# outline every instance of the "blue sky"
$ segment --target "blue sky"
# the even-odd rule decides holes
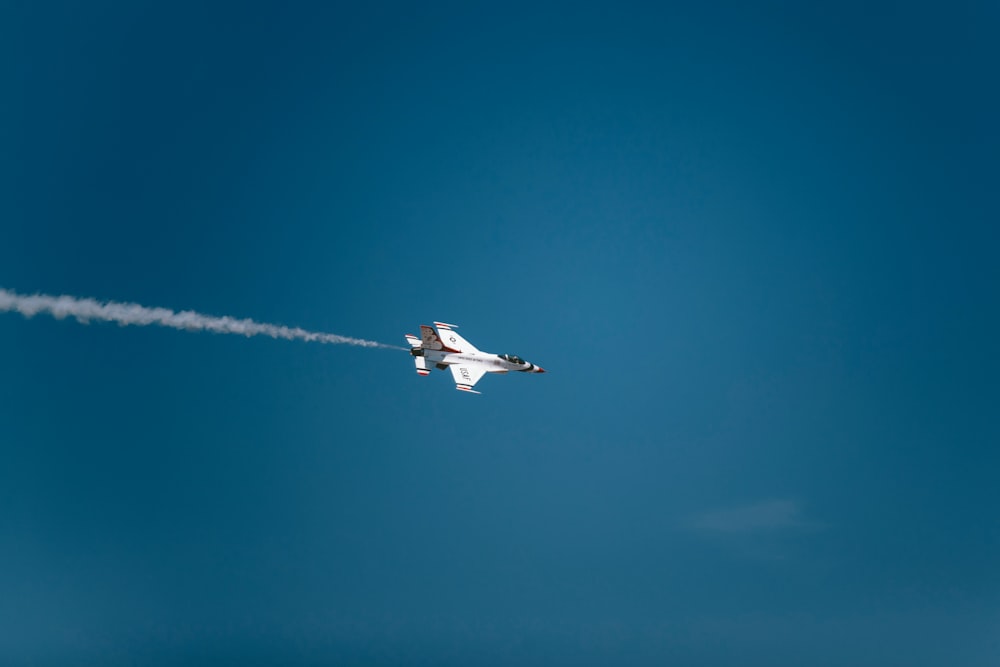
[[[398,344],[422,323],[452,321],[479,348],[521,355],[550,373],[484,378],[481,397],[455,392],[449,373],[420,378],[403,352],[0,315],[0,661],[12,665],[275,664],[995,665],[1000,658],[1000,492],[998,488],[998,177],[997,8],[987,3],[825,5],[548,4],[505,7],[399,3],[359,9],[325,3],[56,3],[11,3],[0,10],[0,286],[23,293],[68,294],[252,319]]]

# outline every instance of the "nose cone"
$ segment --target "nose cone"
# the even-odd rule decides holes
[[[544,368],[536,366],[535,371],[537,373],[544,373],[546,372]]]

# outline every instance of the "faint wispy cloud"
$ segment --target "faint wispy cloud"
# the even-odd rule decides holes
[[[689,530],[741,556],[760,561],[783,561],[793,556],[798,538],[803,534],[822,528],[822,524],[806,516],[799,501],[791,499],[770,499],[735,506],[700,512],[689,516],[685,524]]]
[[[804,518],[800,504],[796,501],[787,499],[773,499],[734,507],[701,512],[691,517],[689,525],[700,532],[719,535],[745,535],[767,533],[791,529],[814,528],[817,524]]]

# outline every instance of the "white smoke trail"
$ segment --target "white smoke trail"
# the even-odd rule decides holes
[[[366,340],[278,325],[255,322],[250,319],[237,319],[226,316],[220,317],[206,315],[191,311],[176,312],[165,308],[150,308],[135,303],[101,302],[94,299],[65,296],[36,295],[24,296],[0,287],[0,312],[15,311],[29,318],[39,313],[47,313],[58,319],[73,317],[83,324],[92,320],[115,322],[121,325],[155,325],[190,331],[206,331],[250,336],[263,335],[278,339],[297,340],[330,344],[344,344],[356,346],[405,350],[406,348]]]

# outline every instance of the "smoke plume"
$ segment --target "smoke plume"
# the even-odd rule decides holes
[[[49,314],[58,319],[72,317],[83,324],[92,321],[115,322],[122,326],[131,325],[155,325],[190,331],[203,331],[250,336],[263,335],[278,339],[297,340],[330,344],[342,344],[372,348],[407,349],[402,347],[328,333],[306,331],[300,328],[256,322],[250,319],[237,319],[227,316],[217,317],[190,311],[177,312],[166,308],[152,308],[133,303],[101,302],[94,299],[68,296],[33,295],[26,296],[0,288],[0,312],[15,311],[29,318],[40,313]]]

